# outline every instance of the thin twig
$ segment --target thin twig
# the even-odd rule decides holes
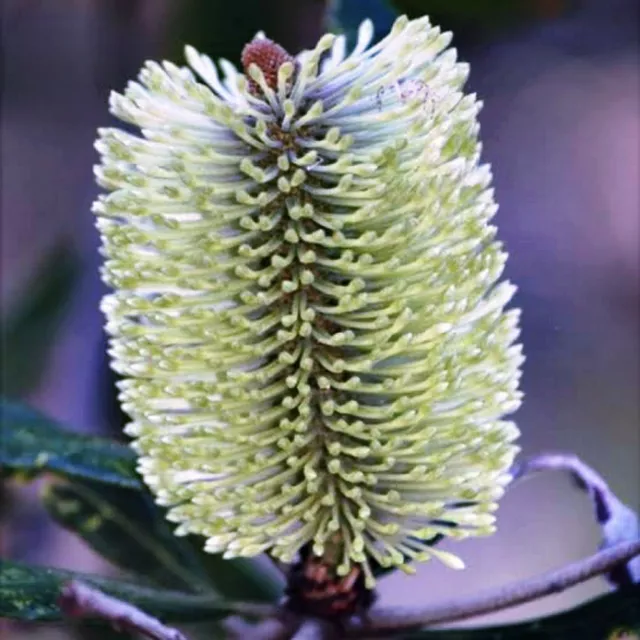
[[[577,483],[590,492],[594,490],[604,492],[610,491],[604,479],[594,470],[574,454],[556,453],[545,453],[524,460],[516,464],[512,471],[513,480],[520,480],[535,472],[550,470],[570,471]]]
[[[188,640],[181,632],[165,625],[155,618],[145,613],[136,607],[103,593],[96,589],[78,581],[71,581],[62,588],[58,602],[65,614],[73,618],[98,618],[110,622],[114,628],[140,633],[151,640]]]
[[[253,626],[241,617],[237,616],[230,616],[223,621],[221,625],[230,640],[239,640],[242,638],[246,638],[250,633]]]
[[[603,478],[593,469],[574,454],[558,453],[543,453],[519,462],[511,472],[515,481],[528,478],[536,472],[551,471],[563,471],[569,473],[575,483],[589,495],[593,505],[595,518],[601,527],[603,539],[601,548],[609,548],[619,543],[640,539],[640,519],[636,512],[623,503],[614,493]],[[640,581],[640,556],[624,564],[618,565],[605,577],[615,587],[627,586]]]
[[[327,622],[314,619],[310,619],[305,621],[295,634],[293,635],[292,640],[326,640],[331,637],[331,632],[332,628]]]
[[[224,621],[222,625],[231,640],[285,640],[291,637],[299,623],[296,621],[295,625],[288,623],[282,619],[271,618],[262,621],[256,624],[251,624],[237,616],[232,616]]]
[[[553,594],[558,593],[587,580],[610,571],[613,567],[640,555],[640,541],[622,543],[577,562],[535,578],[522,581],[464,599],[458,599],[440,604],[422,608],[400,608],[371,610],[367,625],[351,625],[348,630],[348,637],[360,637],[378,631],[401,631],[462,620],[484,614],[495,612]]]

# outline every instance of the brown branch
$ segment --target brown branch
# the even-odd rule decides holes
[[[538,577],[522,581],[464,599],[459,599],[422,608],[387,608],[373,609],[369,614],[367,624],[352,624],[348,629],[348,637],[361,637],[379,632],[404,631],[427,626],[463,620],[480,615],[498,611],[560,592],[587,580],[610,571],[613,567],[640,555],[640,540],[617,545],[584,559]]]
[[[58,603],[65,614],[73,618],[98,618],[110,622],[115,629],[137,632],[152,640],[188,640],[179,630],[168,627],[156,619],[137,608],[78,581],[71,581],[62,588]]]

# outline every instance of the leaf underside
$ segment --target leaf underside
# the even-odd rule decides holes
[[[49,472],[72,478],[79,478],[134,489],[142,489],[143,485],[135,470],[136,453],[126,446],[107,439],[77,433],[64,429],[54,421],[20,404],[4,401],[0,406],[0,469],[3,474],[24,474],[28,476],[44,472]]]
[[[30,478],[44,472],[50,472],[65,482],[46,486],[42,496],[45,507],[58,523],[81,537],[98,553],[114,564],[158,586],[169,586],[190,591],[214,591],[228,598],[275,602],[282,594],[282,583],[256,561],[242,558],[227,560],[220,555],[204,553],[201,538],[179,538],[173,535],[173,526],[165,520],[165,511],[157,506],[135,470],[136,455],[128,446],[105,439],[72,432],[30,409],[18,404],[3,402],[0,406],[0,472],[5,475],[20,475]]]

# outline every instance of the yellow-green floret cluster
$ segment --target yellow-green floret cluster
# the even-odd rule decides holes
[[[458,559],[426,544],[436,535],[459,537],[491,533],[496,503],[507,482],[519,430],[504,417],[519,406],[520,353],[517,310],[504,311],[515,289],[500,279],[507,258],[489,222],[496,211],[489,167],[479,163],[478,100],[462,91],[469,70],[448,47],[451,37],[423,19],[399,18],[387,37],[371,47],[372,25],[366,21],[350,54],[342,36],[325,35],[315,48],[283,62],[271,78],[254,62],[243,73],[226,61],[214,62],[189,47],[185,51],[190,68],[149,62],[122,95],[111,96],[112,113],[140,128],[140,136],[113,128],[100,130],[98,182],[111,193],[99,197],[94,207],[103,241],[104,278],[114,291],[104,299],[113,368],[125,378],[120,384],[123,408],[133,419],[126,429],[139,453],[139,471],[181,533],[205,535],[207,551],[246,557],[265,552],[287,562],[307,543],[315,554],[335,557],[339,576],[359,565],[373,586],[370,564],[401,566],[436,555],[456,567]]]

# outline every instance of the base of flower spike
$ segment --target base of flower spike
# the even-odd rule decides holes
[[[302,551],[300,561],[291,567],[286,591],[288,608],[298,614],[337,621],[347,619],[352,616],[365,614],[377,597],[375,591],[366,588],[364,575],[360,567],[353,567],[345,577],[337,575],[335,567],[306,549]]]

